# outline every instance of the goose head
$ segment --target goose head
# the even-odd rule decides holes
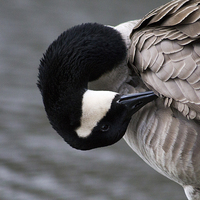
[[[94,23],[89,23],[76,26],[64,32],[49,46],[40,63],[39,69],[38,82],[37,84],[41,92],[45,109],[49,120],[52,126],[68,144],[77,149],[86,150],[110,145],[115,143],[122,138],[125,133],[131,118],[133,114],[146,104],[157,97],[151,92],[133,94],[124,96],[112,91],[100,91],[88,90],[88,82],[96,80],[107,73],[116,68],[120,64],[126,60],[127,52],[126,45],[122,38],[121,34],[113,28]]]

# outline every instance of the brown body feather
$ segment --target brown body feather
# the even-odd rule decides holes
[[[131,40],[129,55],[129,61],[134,70],[139,74],[144,84],[151,89],[164,98],[165,109],[159,99],[152,109],[146,108],[138,114],[139,116],[137,124],[132,123],[129,130],[135,130],[135,138],[137,144],[129,139],[134,135],[128,132],[125,138],[131,147],[149,164],[155,169],[164,175],[177,182],[184,187],[188,199],[200,199],[200,195],[199,191],[200,185],[200,92],[200,1],[194,0],[178,0],[172,1],[148,14],[134,27],[130,36]],[[144,125],[143,119],[146,120]]]

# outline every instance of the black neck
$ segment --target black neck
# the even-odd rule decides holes
[[[88,82],[98,79],[103,74],[111,70],[122,62],[126,56],[126,46],[120,34],[112,28],[101,25],[96,23],[92,24],[88,23],[73,27],[60,35],[49,47],[41,60],[39,71],[39,76],[38,86],[42,94],[45,107],[48,116],[52,124],[57,124],[54,126],[63,126],[67,123],[71,126],[76,126],[80,123],[82,100],[82,96],[87,86]]]

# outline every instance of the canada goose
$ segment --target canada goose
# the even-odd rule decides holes
[[[183,186],[186,195],[189,200],[195,200],[200,199],[200,101],[200,46],[199,42],[200,28],[200,0],[174,0],[150,12],[142,19],[124,23],[115,27],[101,25],[94,23],[89,23],[76,26],[62,33],[49,47],[41,60],[38,78],[38,86],[41,92],[46,112],[52,126],[64,139],[68,143],[75,148],[85,150],[110,145],[116,142],[123,137],[128,144],[143,160],[160,173]]]

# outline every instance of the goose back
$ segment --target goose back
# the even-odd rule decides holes
[[[192,119],[200,119],[200,49],[199,41],[200,35],[200,12],[199,7],[200,1],[194,0],[189,1],[187,0],[176,0],[169,3],[154,10],[145,16],[133,29],[131,36],[131,44],[129,58],[130,63],[134,69],[141,75],[142,79],[146,85],[157,93],[165,98],[165,105],[169,106],[171,105],[180,111],[185,116]]]

